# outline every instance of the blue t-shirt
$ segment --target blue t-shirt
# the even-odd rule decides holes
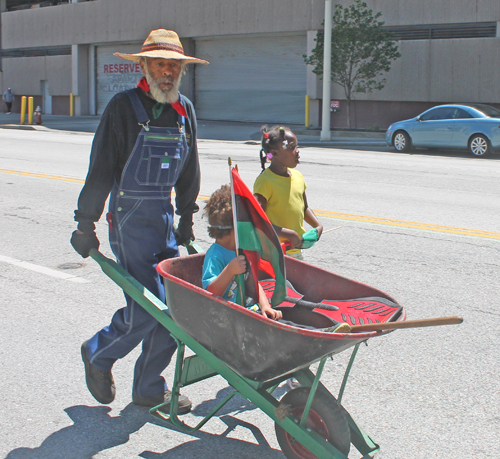
[[[211,282],[215,280],[222,271],[229,263],[230,261],[236,257],[236,252],[223,247],[217,243],[213,243],[206,253],[203,266],[202,281],[203,288],[206,289]],[[239,293],[239,289],[238,285],[233,279],[223,296],[227,300],[234,302],[237,302],[237,296]]]
[[[207,250],[204,261],[202,275],[202,285],[205,290],[211,282],[215,280],[225,267],[228,265],[230,261],[236,257],[236,252],[227,249],[217,243],[213,243],[211,247]],[[222,297],[227,300],[239,304],[241,300],[241,295],[239,286],[233,278],[226,291]],[[245,307],[255,312],[260,310],[251,297],[246,297],[245,301],[246,301]]]

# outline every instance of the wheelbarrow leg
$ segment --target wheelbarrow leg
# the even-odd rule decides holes
[[[150,409],[150,414],[159,419],[169,422],[180,429],[185,432],[193,432],[197,431],[202,427],[230,400],[239,392],[235,391],[231,393],[194,427],[189,426],[178,418],[178,400],[180,393],[180,388],[199,381],[219,374],[213,370],[201,359],[196,355],[184,360],[185,346],[181,341],[174,337],[178,345],[175,371],[172,387],[172,391],[170,411],[168,415],[160,410],[166,403],[161,404]],[[190,375],[190,364],[194,359],[195,363],[198,367],[194,370],[195,376]]]

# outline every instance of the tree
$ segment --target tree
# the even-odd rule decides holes
[[[348,8],[336,3],[332,20],[331,71],[331,81],[341,86],[344,90],[347,102],[347,112],[348,128],[350,128],[350,115],[351,101],[357,93],[365,93],[380,90],[385,86],[386,79],[380,77],[391,69],[391,62],[401,57],[396,42],[392,37],[392,33],[384,28],[384,22],[378,20],[381,16],[380,12],[374,14],[362,0],[356,0]],[[315,47],[310,56],[302,55],[306,63],[314,66],[313,73],[322,77],[323,71],[324,35],[322,31],[317,34]]]

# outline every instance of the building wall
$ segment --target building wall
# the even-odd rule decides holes
[[[95,69],[92,64],[94,46],[113,45],[120,51],[120,45],[142,42],[151,29],[162,27],[177,30],[190,55],[196,55],[196,41],[210,37],[307,34],[304,52],[310,51],[316,30],[320,29],[324,14],[324,0],[272,0],[237,1],[233,0],[140,0],[99,0],[42,8],[2,13],[2,46],[4,50],[24,48],[72,45],[79,56],[56,56],[3,59],[2,91],[13,85],[17,94],[41,95],[40,80],[47,80],[54,99],[53,114],[72,91],[79,98],[77,107],[82,114],[95,113],[95,94],[91,91],[95,80]],[[356,96],[358,127],[377,124],[385,128],[394,112],[404,114],[410,106],[416,110],[427,104],[462,101],[499,104],[500,42],[498,38],[399,41],[402,57],[393,63],[384,90]],[[380,12],[387,26],[466,23],[500,21],[500,0],[366,0],[369,7]],[[318,125],[321,108],[321,81],[303,66],[307,75],[307,92],[311,97],[312,120]],[[183,81],[188,90],[188,97],[193,98],[194,85],[193,72]],[[341,89],[332,85],[332,99],[345,100]],[[342,122],[345,111],[332,115],[332,123]],[[344,5],[352,4],[351,0],[334,0]],[[360,116],[360,109],[366,116]]]
[[[68,95],[72,89],[71,71],[72,67],[72,56],[45,56],[43,57],[17,58],[6,58],[2,59],[4,86],[15,88],[15,93],[25,95],[41,95],[41,81],[46,80],[50,81],[50,92],[52,96]]]
[[[225,0],[182,0],[100,0],[91,2],[74,3],[50,7],[2,13],[2,29],[3,49],[37,46],[53,46],[67,44],[107,43],[129,41],[141,41],[151,29],[162,27],[176,30],[181,37],[201,37],[208,36],[281,32],[290,33],[321,28],[324,15],[324,0],[312,0],[308,2],[296,0],[257,0],[247,1]],[[500,1],[490,0],[366,0],[369,7],[382,13],[382,18],[388,26],[418,24],[437,24],[500,21]],[[352,4],[351,0],[338,0],[334,2],[346,5]]]

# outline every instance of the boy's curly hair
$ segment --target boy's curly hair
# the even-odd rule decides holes
[[[233,227],[232,199],[230,186],[226,184],[222,186],[211,195],[204,208],[203,215],[207,215],[209,224],[208,231],[209,236],[215,239],[221,238],[227,235],[232,231]],[[225,229],[218,228],[217,226],[224,227],[229,227]]]

